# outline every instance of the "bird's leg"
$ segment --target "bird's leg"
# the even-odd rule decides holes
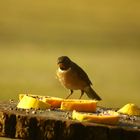
[[[84,93],[83,89],[82,91],[81,89],[81,94],[79,98],[80,99],[81,99]]]
[[[70,94],[65,98],[67,99],[73,94],[73,90],[70,90]]]

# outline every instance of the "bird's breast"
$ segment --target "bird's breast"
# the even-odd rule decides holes
[[[76,90],[81,89],[81,90],[84,89],[85,86],[87,86],[86,82],[81,79],[80,78],[78,74],[79,73],[74,72],[70,67],[68,70],[64,70],[64,71],[59,68],[58,68],[57,72],[57,76],[62,85],[67,88],[70,89]]]

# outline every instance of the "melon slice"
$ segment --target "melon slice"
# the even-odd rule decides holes
[[[89,113],[81,113],[74,110],[72,114],[72,118],[79,121],[93,122],[96,123],[109,124],[113,125],[111,124],[117,124],[119,122],[119,118],[120,118],[117,112],[115,112],[112,114],[113,113],[106,115],[102,114],[98,114],[97,116],[97,114]]]
[[[73,111],[74,110],[84,112],[95,112],[96,111],[97,101],[91,100],[86,100],[72,99],[69,99],[62,101],[60,110],[61,109],[62,110]]]
[[[48,103],[52,106],[51,107],[55,108],[59,108],[61,105],[61,104],[64,99],[56,97],[43,97],[42,100],[43,102]]]

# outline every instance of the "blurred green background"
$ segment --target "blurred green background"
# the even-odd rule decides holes
[[[131,102],[140,105],[140,27],[140,1],[136,0],[121,1],[121,0],[116,1],[106,0],[95,1],[89,0],[86,1],[82,0],[76,0],[66,1],[62,0],[58,1],[52,0],[53,1],[20,0],[22,1],[14,0],[5,0],[0,2],[0,100],[7,100],[11,98],[18,100],[18,93],[26,93],[64,97],[68,96],[68,91],[62,87],[55,77],[57,56],[58,57],[62,55],[67,55],[74,61],[80,65],[88,74],[93,83],[93,87],[102,98],[101,105],[112,107],[120,107],[127,103]],[[80,94],[80,91],[76,91],[72,98],[79,98]],[[87,98],[85,94],[84,98]]]

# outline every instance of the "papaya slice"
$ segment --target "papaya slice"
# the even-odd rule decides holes
[[[28,109],[34,108],[35,109],[48,109],[52,106],[48,103],[44,103],[43,101],[41,101],[37,98],[32,97],[30,96],[24,95],[20,101],[17,106],[17,108]]]
[[[97,101],[91,100],[86,100],[72,99],[69,99],[62,101],[60,109],[63,110],[70,111],[77,110],[75,111],[88,112],[95,112],[96,111]]]
[[[52,106],[50,107],[59,108],[60,107],[62,102],[64,99],[56,97],[43,97],[42,100],[43,102],[48,103]]]
[[[112,113],[107,115],[101,114],[97,114],[99,115],[95,114],[91,113],[93,114],[90,113],[81,113],[74,110],[72,114],[72,119],[74,119],[83,122],[81,121],[91,122],[105,124],[112,124],[110,125],[118,124],[120,116],[119,118],[119,116],[117,112],[114,112],[112,115]]]
[[[133,115],[140,116],[140,108],[136,105],[132,103],[129,103],[127,104],[118,110],[118,114],[119,113],[130,115]]]

